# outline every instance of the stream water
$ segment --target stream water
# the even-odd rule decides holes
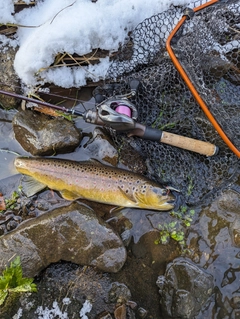
[[[128,248],[128,261],[122,270],[112,277],[117,280],[123,282],[130,288],[134,300],[148,311],[147,318],[162,319],[159,301],[160,297],[156,283],[158,276],[164,274],[167,265],[176,258],[180,256],[186,260],[190,260],[213,276],[214,284],[214,292],[206,305],[195,318],[201,319],[206,318],[215,318],[219,319],[230,318],[235,319],[240,318],[240,234],[239,226],[240,202],[239,188],[240,188],[239,178],[236,183],[230,185],[214,199],[212,203],[206,207],[194,207],[195,213],[192,224],[185,232],[186,244],[191,254],[182,254],[178,244],[172,240],[166,245],[153,243],[159,236],[158,225],[171,222],[171,217],[167,211],[162,213],[133,209],[124,209],[116,214],[117,225],[112,225],[118,229],[127,230],[130,241]],[[16,111],[5,111],[0,108],[0,181],[15,174],[13,161],[17,153],[21,155],[29,155],[16,141],[13,133],[11,121]],[[90,155],[86,153],[83,146],[89,138],[85,137],[79,147],[73,153],[58,155],[58,157],[76,160],[84,160],[89,159]],[[85,133],[92,133],[94,126],[85,123],[82,119],[78,119],[76,123],[77,127],[81,127]],[[92,108],[91,102],[85,107]]]

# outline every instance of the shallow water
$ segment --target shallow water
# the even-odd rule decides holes
[[[2,179],[13,175],[17,173],[17,172],[13,164],[13,162],[17,154],[24,156],[31,156],[31,154],[25,151],[17,141],[16,141],[12,127],[12,119],[16,113],[15,109],[6,111],[7,110],[0,109],[0,179]],[[84,137],[81,143],[77,149],[73,152],[68,154],[60,154],[55,157],[57,157],[70,159],[75,160],[85,160],[89,159],[89,155],[84,151],[83,145],[88,141],[89,137]],[[82,118],[78,117],[75,120],[76,127],[80,128],[87,134],[91,134],[96,126],[85,122]],[[80,104],[77,108],[81,111],[84,111],[84,108],[89,109],[94,108],[95,104],[93,98],[88,101],[83,103],[83,105]],[[83,92],[83,98],[84,98],[85,92]],[[85,98],[90,98],[87,95]]]
[[[191,253],[183,257],[193,261],[214,277],[215,293],[204,310],[195,318],[199,319],[206,318],[240,318],[240,308],[239,304],[240,296],[240,240],[239,221],[240,207],[236,208],[233,201],[240,203],[239,192],[239,180],[228,188],[236,190],[233,196],[229,198],[220,194],[220,202],[214,202],[206,207],[194,207],[195,213],[193,224],[185,231],[186,241]],[[155,245],[154,241],[159,237],[158,224],[172,222],[168,212],[158,212],[134,209],[124,209],[105,218],[114,217],[109,223],[122,235],[123,239],[129,242],[129,254],[127,262],[122,271],[112,276],[117,280],[122,280],[131,290],[133,299],[150,312],[148,318],[161,318],[160,311],[158,290],[155,284],[158,276],[164,274],[167,264],[182,254],[177,242],[171,241],[166,245]],[[17,173],[12,162],[16,156],[13,152],[23,155],[30,155],[15,141],[11,122],[14,112],[0,110],[0,181]],[[71,153],[58,155],[58,157],[76,160],[84,160],[89,159],[90,155],[83,147],[89,139],[87,135],[76,150]],[[85,123],[80,117],[76,122],[76,126],[83,129],[85,133],[91,134],[95,126]],[[49,191],[45,191],[41,196],[46,199]],[[93,107],[92,101],[84,106],[89,108]],[[61,199],[57,204],[61,205]]]

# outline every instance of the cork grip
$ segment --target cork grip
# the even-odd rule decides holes
[[[215,155],[218,151],[218,147],[212,144],[207,142],[201,141],[191,138],[186,137],[163,131],[161,137],[160,142],[174,146],[181,148],[201,154],[208,156],[210,156]]]

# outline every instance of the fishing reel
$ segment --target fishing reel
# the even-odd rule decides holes
[[[198,140],[159,130],[142,124],[137,122],[138,113],[134,104],[129,101],[129,98],[135,96],[140,83],[137,79],[133,79],[129,83],[131,90],[130,94],[120,95],[113,95],[105,100],[103,94],[98,93],[94,96],[97,103],[96,111],[88,110],[83,116],[84,120],[89,123],[96,124],[109,127],[117,131],[126,132],[128,136],[136,136],[144,139],[167,144],[209,156],[215,155],[218,151],[218,147],[208,142]]]
[[[94,96],[97,104],[96,107],[97,111],[90,110],[85,113],[83,117],[85,121],[89,123],[102,125],[110,127],[118,131],[127,131],[135,129],[138,113],[137,109],[135,105],[129,101],[129,98],[134,97],[140,82],[134,79],[130,81],[129,85],[131,90],[130,93],[122,95],[114,95],[109,98],[105,99],[103,95],[97,92]],[[115,88],[113,86],[112,90]]]
[[[13,93],[0,90],[0,94],[11,96],[33,103],[56,109],[71,115],[81,116],[86,122],[109,127],[118,131],[126,132],[130,136],[136,136],[145,139],[174,146],[208,156],[214,155],[218,153],[218,147],[211,143],[190,138],[172,133],[167,132],[147,126],[137,122],[136,121],[138,114],[137,110],[134,104],[129,101],[129,98],[135,96],[140,82],[136,79],[132,79],[129,84],[132,91],[128,94],[122,95],[113,95],[112,97],[105,99],[103,95],[99,94],[95,96],[96,102],[97,102],[96,111],[89,110],[85,112],[81,112],[74,109],[68,109],[64,107],[55,105]]]

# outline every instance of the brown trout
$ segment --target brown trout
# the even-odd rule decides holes
[[[171,210],[174,206],[174,198],[168,189],[162,188],[156,183],[138,174],[121,169],[104,165],[96,161],[78,162],[68,160],[48,158],[37,158],[17,157],[14,163],[17,170],[21,173],[32,177],[39,182],[43,184],[43,186],[60,192],[63,198],[69,200],[80,199],[80,198],[98,202],[117,206],[159,210]]]

